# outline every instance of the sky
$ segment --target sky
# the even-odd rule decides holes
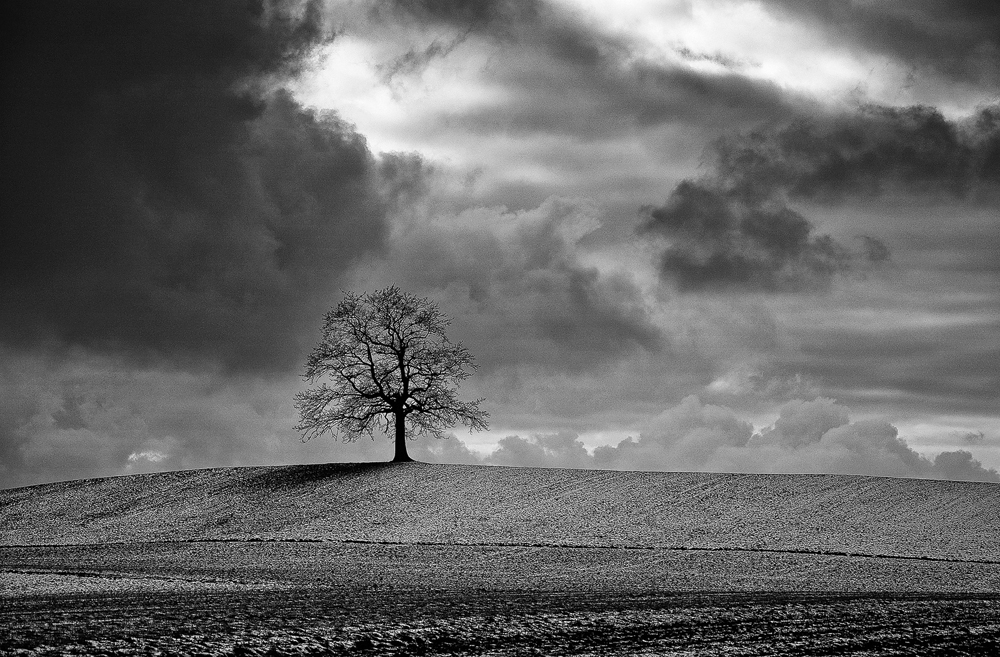
[[[348,292],[395,285],[436,302],[480,367],[461,394],[484,399],[491,430],[412,441],[411,455],[436,462],[659,470],[833,473],[1000,481],[1000,8],[988,0],[641,0],[613,3],[590,0],[248,0],[182,1],[79,0],[20,4],[9,9],[3,55],[0,332],[0,487],[186,468],[391,459],[390,441],[299,440],[293,399],[324,314]]]

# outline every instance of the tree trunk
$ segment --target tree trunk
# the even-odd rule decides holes
[[[402,413],[395,413],[395,454],[392,462],[407,462],[414,460],[408,456],[406,448],[405,421],[405,415]]]

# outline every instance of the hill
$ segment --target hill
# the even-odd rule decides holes
[[[742,654],[747,655],[859,654],[998,654],[1000,636],[1000,484],[839,476],[624,472],[442,465],[411,463],[225,468],[74,481],[0,491],[0,644],[26,655],[103,654],[304,655]]]
[[[708,549],[847,554],[1000,563],[1000,484],[828,475],[777,475],[632,472],[414,464],[340,464],[209,469],[62,482],[0,491],[0,545],[12,546],[191,541],[314,541],[477,545]]]

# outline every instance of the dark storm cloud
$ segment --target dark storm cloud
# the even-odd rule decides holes
[[[680,291],[723,290],[740,290],[774,292],[820,289],[827,285],[834,274],[848,270],[851,265],[851,252],[828,236],[813,236],[811,224],[801,215],[774,198],[761,203],[743,197],[738,193],[716,184],[683,180],[671,194],[664,206],[644,209],[647,218],[640,230],[646,234],[654,233],[667,237],[671,242],[663,254],[660,264],[663,275],[675,282]]]
[[[905,2],[854,2],[850,0],[767,0],[763,5],[776,13],[810,21],[826,30],[833,39],[874,52],[888,55],[912,66],[930,69],[949,78],[992,84],[1000,83],[1000,11],[993,0],[916,0]]]
[[[105,1],[21,3],[7,16],[8,39],[4,45],[3,167],[0,256],[2,276],[0,340],[26,346],[43,339],[143,355],[216,360],[241,368],[287,368],[301,352],[303,327],[314,321],[322,297],[351,262],[383,240],[389,199],[381,186],[394,167],[380,168],[361,136],[334,116],[305,110],[274,85],[299,71],[309,50],[327,39],[317,3],[229,1],[142,3]]]
[[[670,241],[661,261],[662,273],[682,290],[730,290],[795,291],[824,288],[835,274],[850,271],[861,263],[879,263],[890,259],[889,248],[874,235],[858,235],[859,241],[846,246],[825,235],[815,235],[813,225],[789,204],[798,201],[832,204],[852,199],[877,198],[896,194],[983,204],[996,203],[1000,186],[1000,106],[984,107],[966,121],[949,121],[935,109],[926,107],[895,108],[872,106],[847,115],[801,119],[718,140],[713,147],[713,171],[702,179],[682,181],[672,192],[663,206],[646,208],[642,233],[666,236]]]
[[[763,201],[784,193],[792,199],[834,203],[850,197],[871,197],[895,193],[995,203],[1000,182],[1000,105],[983,106],[968,119],[951,121],[934,108],[924,106],[902,107],[865,106],[854,113],[800,120],[785,125],[773,126],[720,140],[714,147],[716,174],[731,192],[752,201]]]

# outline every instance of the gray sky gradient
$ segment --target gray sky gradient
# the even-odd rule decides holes
[[[0,486],[178,468],[390,457],[388,443],[297,442],[291,400],[324,312],[350,291],[395,284],[437,301],[481,366],[464,394],[488,399],[492,432],[413,443],[417,454],[435,460],[585,467],[850,473],[995,480],[1000,458],[1000,9],[986,2],[855,3],[828,1],[653,0],[615,9],[587,0],[305,2],[298,0],[225,0],[211,3],[62,2],[18,5],[11,13],[4,47],[3,168],[0,255]]]

